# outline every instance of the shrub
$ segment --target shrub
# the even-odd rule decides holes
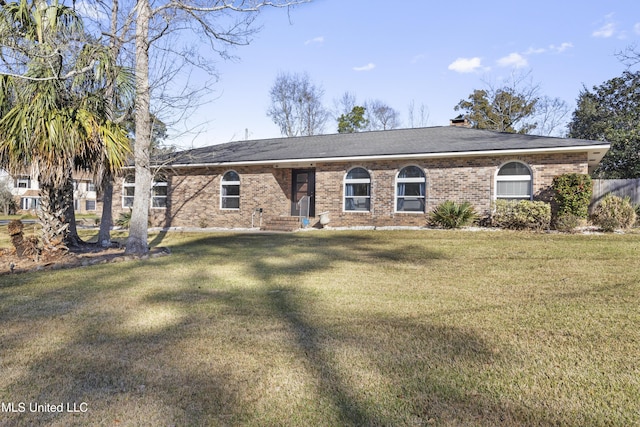
[[[519,201],[497,200],[495,203],[495,209],[492,218],[492,225],[503,228],[512,229],[526,229],[539,230],[548,229],[551,221],[551,208],[549,204],[544,202],[523,200]]]
[[[558,205],[558,217],[569,214],[585,219],[588,217],[588,209],[591,199],[593,191],[593,185],[591,177],[585,174],[572,173],[569,173],[554,177],[552,185],[555,200]]]
[[[572,232],[580,223],[582,219],[573,214],[569,213],[564,214],[560,215],[556,218],[555,223],[555,229],[559,231],[566,232]]]
[[[115,221],[116,225],[125,228],[129,229],[132,213],[131,209],[127,212],[122,212],[119,216],[119,218]]]
[[[436,206],[428,218],[432,224],[447,228],[458,228],[467,225],[475,220],[477,216],[473,206],[468,202],[464,202],[461,204],[448,200]]]
[[[630,201],[629,197],[622,198],[609,193],[608,192],[594,209],[592,216],[592,222],[597,226],[608,232],[614,231],[616,229],[623,229],[630,228],[636,222],[636,213]]]

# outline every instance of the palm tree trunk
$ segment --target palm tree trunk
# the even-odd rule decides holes
[[[98,244],[102,247],[107,247],[111,244],[110,230],[113,223],[112,207],[113,201],[113,181],[111,177],[104,178],[102,191],[103,193],[103,205],[100,225],[98,237]]]
[[[68,249],[65,244],[69,231],[69,223],[65,220],[67,211],[66,192],[58,186],[47,184],[41,184],[41,208],[38,212],[38,216],[42,227],[42,240],[45,251],[54,251],[62,249],[64,250]]]
[[[64,239],[64,242],[67,247],[76,247],[84,243],[78,234],[75,217],[74,200],[73,194],[74,192],[72,179],[68,179],[63,188],[64,198],[66,205],[65,220],[69,225],[67,234]]]

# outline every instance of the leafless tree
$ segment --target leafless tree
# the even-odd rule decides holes
[[[323,133],[329,114],[322,104],[322,98],[325,90],[311,81],[307,73],[279,73],[270,91],[271,105],[266,113],[280,129],[282,134],[289,137],[314,135]]]
[[[400,125],[399,116],[399,112],[380,100],[370,100],[365,103],[365,113],[366,117],[369,122],[369,130],[386,130],[398,128]]]
[[[356,96],[353,92],[345,91],[340,98],[333,99],[333,113],[334,119],[338,120],[341,115],[345,115],[350,113],[357,104]]]
[[[224,0],[213,2],[205,2],[197,0],[175,1],[161,1],[137,0],[125,14],[134,25],[136,90],[135,107],[135,140],[134,149],[135,177],[135,191],[129,235],[126,245],[126,252],[132,254],[147,254],[149,249],[147,245],[148,231],[147,226],[151,194],[152,172],[149,154],[152,142],[152,124],[151,103],[154,88],[152,84],[154,75],[166,77],[155,82],[171,83],[179,68],[172,67],[173,72],[162,72],[154,67],[158,64],[172,65],[170,57],[174,60],[179,59],[185,64],[204,70],[211,70],[212,58],[199,55],[197,48],[178,50],[176,41],[184,34],[196,35],[195,39],[206,45],[209,51],[216,52],[224,58],[229,58],[229,47],[248,44],[252,35],[258,30],[254,23],[259,12],[266,7],[287,8],[296,5],[310,2],[310,0],[277,0],[271,1],[247,0],[240,2]],[[188,99],[196,91],[183,90],[179,92],[182,100],[193,101]],[[167,105],[172,103],[170,99],[165,98]]]
[[[566,102],[559,98],[551,98],[547,96],[543,96],[537,102],[534,115],[534,119],[537,125],[532,134],[543,136],[556,136],[561,137],[566,135],[566,127],[570,117],[570,109]]]
[[[411,100],[408,107],[408,127],[411,128],[425,127],[428,126],[429,112],[427,106],[422,102],[416,114],[415,109],[415,101]]]
[[[616,53],[616,57],[624,64],[629,68],[631,68],[639,64],[640,64],[640,47],[635,43],[628,46],[623,50]]]

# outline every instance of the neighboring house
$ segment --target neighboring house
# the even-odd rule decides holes
[[[258,225],[260,216],[263,224],[287,217],[308,217],[311,225],[317,225],[320,213],[326,213],[332,227],[377,226],[424,226],[433,208],[445,200],[470,201],[482,215],[489,215],[494,199],[550,200],[552,177],[569,172],[587,173],[596,167],[609,148],[609,143],[504,133],[449,126],[235,142],[183,151],[164,159],[155,172],[156,179],[152,190],[150,222],[153,226],[168,227],[174,226],[244,228]],[[133,167],[114,187],[114,218],[132,206],[134,191]]]
[[[0,178],[4,179],[10,189],[16,200],[17,206],[20,211],[34,211],[38,209],[40,205],[40,190],[38,181],[27,174],[10,177],[5,171],[0,171]],[[96,188],[92,180],[87,176],[77,175],[73,182],[74,190],[74,210],[78,213],[99,213],[99,207]]]

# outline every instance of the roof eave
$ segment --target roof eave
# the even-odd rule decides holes
[[[590,145],[566,147],[537,148],[521,149],[491,150],[456,152],[428,153],[354,156],[282,159],[272,159],[249,161],[241,161],[171,164],[164,165],[164,167],[177,168],[187,168],[245,166],[271,165],[275,167],[282,166],[297,166],[303,164],[315,165],[317,163],[328,163],[360,161],[401,160],[436,158],[467,157],[475,157],[497,155],[502,156],[532,154],[587,152],[589,165],[597,165],[610,147],[610,144],[600,144],[598,145]],[[130,169],[135,166],[129,166],[124,169]]]

